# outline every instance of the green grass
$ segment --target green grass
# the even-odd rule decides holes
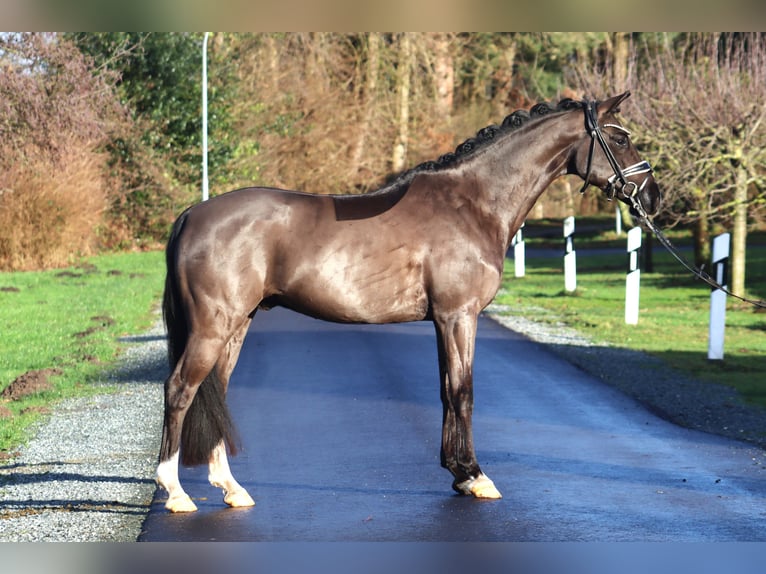
[[[161,294],[164,277],[163,255],[160,251],[103,255],[84,259],[74,267],[49,271],[0,273],[0,390],[4,389],[18,376],[31,370],[58,368],[63,374],[51,378],[54,388],[16,401],[3,401],[0,406],[10,410],[11,416],[0,416],[0,451],[7,451],[24,442],[29,427],[59,399],[104,391],[103,387],[97,388],[91,383],[114,363],[120,349],[119,337],[149,328],[154,316],[152,312]]]
[[[641,274],[639,325],[625,325],[624,318],[625,277],[627,266],[624,237],[618,240],[613,232],[576,242],[578,264],[577,289],[573,294],[564,293],[563,259],[559,257],[544,258],[527,255],[526,278],[513,277],[513,261],[507,261],[503,286],[495,302],[509,307],[509,313],[553,323],[562,322],[597,342],[644,351],[658,357],[671,367],[684,371],[701,380],[721,383],[735,387],[747,401],[766,406],[766,312],[728,297],[724,361],[709,361],[707,355],[710,289],[684,269],[657,243],[654,247],[654,272]],[[766,236],[754,233],[749,237],[746,272],[746,284],[751,296],[766,300]],[[537,239],[531,242],[532,246],[559,245],[563,256],[563,240]],[[590,255],[588,249],[619,246],[620,251],[612,254]],[[674,243],[683,244],[689,242],[682,232],[674,232]]]

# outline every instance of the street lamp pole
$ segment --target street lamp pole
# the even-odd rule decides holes
[[[202,63],[202,201],[206,201],[209,197],[208,186],[208,156],[207,133],[208,129],[207,118],[207,45],[209,33],[205,31],[203,40]]]

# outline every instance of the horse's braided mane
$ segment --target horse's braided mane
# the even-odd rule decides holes
[[[393,187],[409,184],[418,173],[437,171],[454,166],[467,156],[488,145],[504,134],[517,129],[531,120],[553,113],[583,108],[583,102],[565,98],[555,105],[545,102],[539,103],[527,110],[517,110],[505,117],[501,125],[493,124],[479,130],[475,136],[467,139],[454,150],[441,156],[436,160],[426,161],[394,177],[384,189],[389,190]]]

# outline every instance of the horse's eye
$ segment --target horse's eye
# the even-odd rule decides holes
[[[612,136],[612,140],[615,144],[616,145],[620,147],[627,147],[628,145],[628,137],[624,134],[616,134]]]

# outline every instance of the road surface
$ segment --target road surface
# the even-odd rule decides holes
[[[231,460],[233,473],[257,502],[252,509],[229,509],[222,503],[220,491],[207,484],[205,468],[181,469],[181,481],[200,509],[189,515],[171,515],[162,508],[167,493],[158,491],[140,541],[546,541],[766,541],[766,477],[764,453],[753,446],[677,427],[660,419],[629,398],[574,367],[539,345],[482,317],[476,349],[474,434],[479,462],[505,497],[499,501],[482,501],[453,494],[450,474],[438,465],[441,418],[434,331],[430,323],[377,326],[330,324],[280,309],[257,314],[230,385],[229,402],[242,439],[243,452]]]

